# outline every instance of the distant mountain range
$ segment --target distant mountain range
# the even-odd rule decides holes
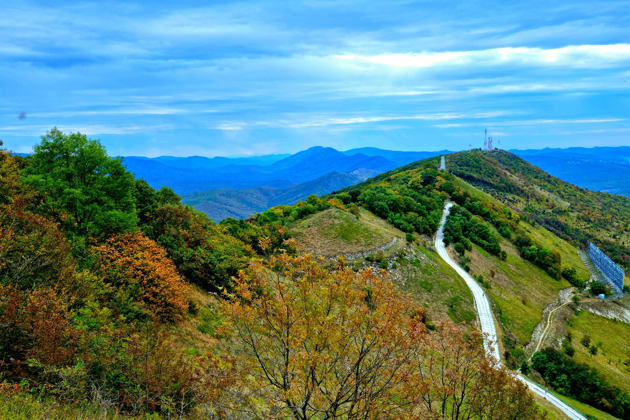
[[[311,194],[321,195],[355,184],[380,173],[394,169],[412,162],[451,152],[446,150],[430,152],[410,152],[386,150],[375,148],[359,148],[341,152],[327,147],[313,147],[293,155],[279,154],[250,157],[232,158],[219,157],[211,158],[196,156],[182,158],[165,156],[156,158],[136,157],[124,157],[128,169],[154,187],[168,186],[181,195],[184,203],[191,205],[218,221],[228,217],[244,218],[278,204],[291,204],[304,199]],[[549,173],[575,185],[592,190],[630,196],[630,147],[598,147],[594,148],[547,149],[537,150],[510,150],[515,154]]]
[[[205,213],[215,220],[220,220],[230,217],[240,219],[247,218],[252,214],[261,212],[271,207],[282,204],[293,204],[313,194],[320,196],[358,183],[378,174],[376,170],[359,169],[348,173],[332,172],[316,179],[284,188],[262,187],[247,189],[219,189],[206,191],[188,195],[183,198],[184,203],[188,204]]]
[[[630,147],[596,147],[592,148],[545,149],[539,150],[512,150],[512,152],[532,164],[565,181],[590,190],[606,192],[630,197]]]
[[[166,157],[153,158],[137,157],[125,157],[124,161],[129,170],[156,188],[166,185],[182,196],[212,189],[244,189],[262,187],[286,188],[297,184],[316,179],[332,172],[347,173],[361,169],[383,172],[416,160],[436,155],[441,152],[395,152],[369,148],[350,150],[343,153],[331,148],[314,147],[291,155],[272,155],[249,158],[205,158],[196,156],[184,158]]]

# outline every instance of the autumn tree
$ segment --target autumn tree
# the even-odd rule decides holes
[[[241,400],[250,404],[245,406],[254,417],[295,418],[328,418],[505,419],[543,419],[525,385],[516,380],[513,375],[488,359],[479,332],[463,332],[453,324],[440,324],[435,332],[427,332],[424,323],[424,311],[406,296],[396,291],[390,283],[372,271],[355,272],[339,261],[330,270],[310,257],[293,257],[283,254],[270,257],[266,264],[254,263],[237,278],[234,296],[224,304],[223,313],[230,320],[238,353],[242,354],[241,367],[247,374],[241,387]]]
[[[120,158],[110,158],[98,140],[88,140],[86,136],[79,133],[65,134],[55,128],[44,135],[40,144],[36,146],[27,166],[23,172],[23,180],[42,193],[45,198],[40,210],[56,218],[71,235],[82,237],[90,236],[104,238],[116,233],[128,231],[137,223],[132,193],[134,185],[133,176],[124,167]]]
[[[27,290],[44,286],[53,287],[70,279],[74,270],[74,262],[70,254],[70,249],[63,234],[54,223],[41,216],[36,215],[22,209],[21,205],[0,205],[0,284],[11,285]]]
[[[27,195],[30,195],[21,182],[20,177],[21,168],[15,156],[0,148],[0,204],[10,204],[21,201],[23,202]]]
[[[534,405],[533,398],[524,384],[520,382],[506,369],[487,357],[487,353],[483,347],[481,334],[476,330],[465,332],[452,323],[439,324],[437,330],[423,340],[418,359],[418,369],[414,378],[415,383],[409,388],[411,396],[416,395],[416,399],[424,418],[474,419],[537,419],[544,418]]]
[[[423,310],[406,297],[395,291],[389,282],[381,280],[371,271],[356,272],[340,263],[331,273],[309,257],[293,257],[284,254],[270,258],[268,264],[254,263],[236,279],[235,295],[225,304],[224,313],[232,322],[239,352],[245,356],[242,362],[249,375],[244,386],[244,401],[255,402],[249,408],[259,416],[303,418],[397,418],[409,416],[413,410],[409,400],[402,398],[405,382],[411,373],[419,339],[424,335]]]
[[[107,293],[116,304],[118,310],[133,319],[156,315],[161,319],[171,321],[181,319],[188,309],[188,286],[178,273],[176,268],[167,256],[166,252],[163,248],[141,233],[127,233],[112,237],[103,244],[93,247],[93,252],[97,257],[93,265],[93,269],[109,286]]]
[[[25,377],[38,377],[43,371],[37,367],[61,366],[72,362],[76,349],[76,340],[79,332],[72,327],[72,318],[73,314],[68,304],[66,297],[47,287],[27,291],[11,286],[0,286],[0,354],[0,371],[5,371],[6,375],[19,379]],[[25,368],[24,364],[28,358],[33,360],[31,368]]]

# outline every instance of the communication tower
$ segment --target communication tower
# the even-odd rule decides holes
[[[488,131],[487,127],[484,131],[483,129],[483,150],[488,150]]]

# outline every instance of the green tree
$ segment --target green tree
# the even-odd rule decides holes
[[[597,282],[592,282],[591,285],[591,293],[595,295],[604,294],[606,294],[607,291],[605,285],[601,283]]]
[[[164,247],[181,274],[189,281],[210,290],[217,291],[225,287],[231,288],[232,283],[231,278],[237,275],[239,270],[245,267],[250,251],[243,243],[226,233],[204,214],[197,211],[191,207],[178,204],[169,204],[158,207],[152,217],[152,221],[146,228],[149,237]]]
[[[24,181],[37,189],[44,197],[42,208],[48,215],[57,219],[71,236],[104,238],[116,233],[128,231],[134,227],[137,221],[133,198],[134,180],[132,174],[126,170],[120,159],[108,156],[103,146],[96,140],[88,140],[86,136],[79,133],[66,134],[55,128],[44,135],[40,144],[35,147],[35,151],[23,173]]]

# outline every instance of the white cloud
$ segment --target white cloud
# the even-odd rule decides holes
[[[549,125],[564,124],[596,124],[617,122],[626,121],[625,119],[619,118],[606,118],[604,119],[545,119],[523,120],[517,120],[498,122],[489,122],[485,124],[489,127],[498,127],[521,126]],[[452,124],[436,124],[435,127],[442,128],[471,127],[480,125],[477,123],[454,123]]]
[[[392,67],[415,68],[443,66],[459,66],[475,64],[482,65],[503,65],[507,64],[520,65],[558,66],[596,68],[614,66],[630,60],[630,44],[615,44],[611,45],[581,45],[550,49],[523,47],[498,48],[472,51],[410,53],[400,54],[385,54],[366,56],[350,54],[346,55],[337,55],[333,57],[342,60],[373,63]]]
[[[173,126],[169,124],[163,124],[151,126],[147,125],[115,125],[93,124],[75,124],[71,125],[59,124],[55,127],[66,133],[73,132],[78,132],[90,136],[102,134],[113,135],[118,135],[135,134],[163,130],[172,130]],[[49,125],[14,125],[12,126],[2,126],[0,129],[0,134],[6,133],[16,136],[40,136],[53,128]]]
[[[460,119],[469,119],[492,118],[504,116],[513,114],[511,112],[503,111],[492,111],[490,112],[466,113],[445,113],[398,115],[362,116],[335,117],[327,116],[313,116],[306,118],[303,116],[289,116],[283,119],[263,121],[238,121],[224,122],[213,128],[226,131],[241,130],[247,128],[265,127],[266,128],[287,128],[296,129],[320,127],[344,125],[349,125],[398,121],[415,121],[413,120],[434,121]]]

